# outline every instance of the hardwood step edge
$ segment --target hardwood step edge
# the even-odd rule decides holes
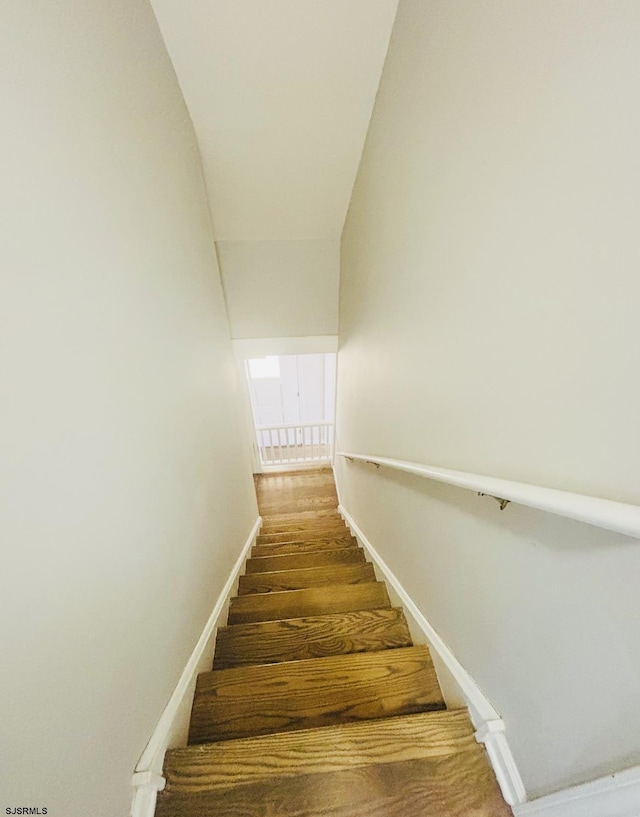
[[[257,548],[261,549],[262,555],[279,555],[289,553],[315,552],[326,550],[333,550],[348,547],[358,547],[356,538],[351,536],[343,537],[332,537],[325,539],[311,540],[293,540],[285,542],[269,543],[255,543],[252,547],[252,552]],[[289,547],[291,551],[287,550]]]
[[[274,664],[239,667],[202,673],[197,678],[188,741],[190,745],[358,721],[365,721],[446,708],[432,661],[426,646],[413,646],[390,650],[334,656]]]
[[[296,568],[260,573],[249,573],[239,577],[239,584],[238,595],[258,595],[263,593],[284,592],[289,589],[306,589],[312,587],[328,587],[332,585],[359,584],[377,580],[371,563],[364,562],[357,564],[318,566],[303,568]],[[266,590],[256,589],[258,585],[269,586],[277,589]],[[323,579],[319,582],[313,582],[319,578]],[[290,583],[289,588],[283,586]]]
[[[256,539],[256,544],[260,546],[272,546],[285,544],[324,541],[339,541],[349,539],[356,539],[347,528],[338,532],[329,532],[325,535],[316,537],[306,537],[303,535],[290,537],[281,541],[273,541],[267,542],[263,541],[259,541],[259,535]]]
[[[287,524],[275,523],[266,523],[263,521],[260,531],[261,534],[275,534],[293,532],[302,530],[305,531],[315,531],[323,529],[327,529],[340,528],[346,526],[344,520],[340,517],[334,518],[328,516],[325,520],[311,525],[310,521],[306,522],[291,522]]]
[[[245,575],[257,574],[267,572],[272,572],[274,568],[279,569],[297,569],[295,568],[278,567],[301,558],[304,565],[306,556],[311,563],[308,567],[322,566],[327,567],[333,565],[362,564],[366,563],[365,552],[360,548],[333,548],[329,549],[306,551],[302,553],[276,554],[265,556],[249,557],[245,564]]]
[[[277,777],[243,786],[191,793],[161,792],[158,799],[156,817],[203,817],[207,815],[224,815],[238,817],[309,817],[322,814],[337,817],[470,817],[513,817],[512,811],[502,796],[486,752],[477,744],[447,757],[429,757],[390,763],[383,763],[322,773]]]
[[[287,672],[286,664],[294,665],[298,675],[308,674],[314,677],[323,674],[343,673],[349,669],[352,663],[356,668],[363,663],[374,666],[379,663],[385,665],[389,660],[391,652],[395,653],[395,658],[413,658],[427,663],[433,668],[430,652],[427,645],[414,645],[392,651],[385,650],[308,659],[301,661],[227,669],[198,673],[196,691],[206,691],[217,686],[220,681],[230,682],[237,681],[239,686],[243,688],[247,685],[247,676],[253,676],[260,681]]]
[[[275,513],[260,513],[264,524],[284,524],[291,523],[296,524],[300,522],[328,519],[343,519],[336,507],[332,508],[319,509],[308,511],[299,511]]]
[[[340,585],[343,596],[337,603],[334,597],[327,601],[318,595],[326,588],[311,588],[288,591],[279,591],[267,594],[240,596],[231,599],[228,618],[228,626],[263,621],[284,620],[309,616],[381,608],[391,608],[391,604],[385,582],[369,582],[358,585]],[[268,618],[277,610],[280,602],[288,602],[301,606],[302,610],[295,615],[275,615],[275,618]],[[242,621],[240,617],[249,615],[268,616],[263,618],[254,618]],[[374,595],[379,598],[370,599],[372,585],[376,588]],[[306,612],[310,607],[315,607],[312,611]],[[251,610],[258,601],[258,607]]]
[[[344,569],[348,570],[354,568],[363,568],[368,570],[369,567],[373,568],[373,563],[365,561],[352,564],[333,563],[326,565],[316,565],[308,567],[298,568],[286,568],[279,570],[272,570],[261,573],[246,573],[241,575],[240,578],[248,577],[270,575],[286,577],[288,575],[295,573],[308,572],[307,575],[312,575],[311,571],[319,573],[329,570],[333,570],[338,571]],[[270,558],[268,557],[253,557],[256,558]],[[286,556],[292,554],[284,554]]]
[[[472,746],[480,748],[475,740],[473,727],[466,710],[444,710],[397,716],[381,719],[305,729],[197,745],[169,750],[165,757],[164,773],[168,791],[183,792],[209,791],[248,784],[276,777],[292,777],[301,774],[313,774],[428,757],[445,757]]]
[[[354,537],[346,538],[341,539],[321,540],[309,540],[301,542],[272,543],[268,544],[257,544],[252,547],[251,552],[251,558],[258,558],[264,556],[289,555],[313,552],[321,552],[343,548],[355,548],[359,547],[357,541]]]
[[[344,523],[340,524],[321,526],[280,531],[268,531],[260,530],[257,537],[267,537],[286,536],[294,534],[299,537],[311,536],[313,538],[322,538],[325,533],[328,537],[336,533],[348,532],[348,527]]]
[[[235,667],[313,659],[321,657],[394,649],[413,645],[407,621],[401,608],[377,608],[370,610],[364,610],[245,624],[238,624],[220,628],[218,632],[212,669],[217,670]]]

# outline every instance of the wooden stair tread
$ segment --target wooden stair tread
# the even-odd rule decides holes
[[[344,535],[351,535],[349,530],[343,522],[341,524],[321,526],[292,531],[259,533],[256,538],[256,544],[266,544],[293,541],[300,541],[331,538],[335,537],[339,538]]]
[[[333,530],[323,529],[306,536],[304,531],[289,532],[284,534],[276,534],[277,539],[265,541],[259,537],[256,537],[256,545],[263,546],[275,546],[292,542],[299,543],[332,540],[351,539],[355,538],[347,527],[345,526],[339,528],[334,528]]]
[[[340,771],[275,778],[271,780],[209,792],[180,793],[169,790],[159,795],[157,817],[278,817],[510,817],[511,811],[502,798],[483,749],[478,746],[453,756],[424,758],[384,764],[376,764]]]
[[[337,507],[330,507],[322,509],[282,512],[279,513],[272,509],[269,513],[263,508],[260,509],[260,513],[264,527],[270,527],[274,525],[292,525],[303,524],[305,525],[328,522],[342,523],[343,519]]]
[[[266,490],[258,491],[258,502],[261,514],[268,515],[272,514],[329,511],[337,513],[338,502],[334,487],[325,487],[312,489],[307,487],[303,489],[282,490],[276,493]]]
[[[307,552],[269,556],[255,557],[249,558],[245,564],[245,569],[247,574],[302,568],[325,566],[329,565],[362,563],[366,561],[363,550],[359,548],[348,548],[330,548]]]
[[[309,517],[301,519],[291,519],[288,521],[273,521],[273,517],[269,517],[263,518],[261,530],[261,534],[276,533],[283,533],[295,531],[314,530],[322,528],[332,528],[344,526],[345,522],[339,514],[337,513],[331,515],[329,513],[319,517]]]
[[[273,511],[268,513],[261,508],[261,515],[264,525],[282,524],[286,525],[291,524],[314,522],[321,520],[333,518],[343,520],[337,508],[337,507],[305,511],[282,512]]]
[[[328,587],[310,588],[264,594],[252,594],[231,598],[228,621],[229,625],[243,623],[294,618],[377,608],[391,607],[385,584],[381,582],[368,582],[363,584],[349,585],[336,585]]]
[[[375,575],[371,563],[362,564],[314,567],[298,569],[293,569],[246,575],[240,577],[238,594],[262,593],[275,592],[313,587],[324,587],[337,584],[355,584],[375,581]]]
[[[290,777],[299,774],[316,774],[360,767],[376,763],[396,762],[429,757],[445,757],[476,746],[473,728],[466,712],[458,710],[421,713],[372,721],[366,721],[244,738],[169,750],[165,756],[164,772],[169,790],[184,792],[208,791],[267,780],[275,776]]]
[[[336,512],[338,503],[333,473],[329,467],[312,471],[256,475],[255,479],[256,493],[261,515],[288,513],[330,509]]]
[[[283,543],[277,543],[262,545],[255,545],[252,549],[251,553],[252,557],[277,555],[307,552],[321,551],[343,547],[357,547],[357,541],[347,533],[343,536],[324,539],[319,539],[303,541],[294,541]]]
[[[213,669],[223,669],[241,665],[310,659],[319,657],[410,646],[412,642],[404,614],[398,608],[359,611],[232,626],[218,629]]]
[[[262,514],[267,516],[276,512],[285,510],[290,513],[326,511],[330,511],[334,514],[337,513],[337,500],[335,496],[327,495],[314,497],[292,496],[285,500],[285,502],[265,500],[258,503]]]
[[[189,736],[190,744],[349,722],[444,708],[444,702],[428,649],[420,646],[264,665],[247,666],[204,673],[198,676],[191,717]]]

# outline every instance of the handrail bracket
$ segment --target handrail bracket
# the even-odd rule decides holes
[[[481,497],[488,496],[496,500],[499,504],[500,510],[503,511],[510,502],[510,500],[489,494],[484,493],[482,492],[478,492],[478,496]]]

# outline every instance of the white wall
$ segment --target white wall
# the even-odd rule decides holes
[[[301,241],[220,241],[217,245],[226,299],[233,338],[281,338],[286,337],[336,335],[338,320],[339,242],[335,240],[305,240]]]
[[[144,0],[65,0],[55,3],[11,0],[4,4],[0,35],[3,132],[0,309],[0,414],[0,528],[2,532],[0,725],[1,807],[46,807],[50,815],[111,817],[129,812],[131,775],[257,514],[247,455],[236,428],[235,371],[194,132],[150,8]]]
[[[402,0],[342,241],[338,419],[338,448],[472,471],[632,502],[640,502],[640,400],[639,246],[637,226],[640,213],[640,7],[634,2],[491,0],[484,2]],[[340,464],[339,475],[345,505],[506,720],[509,737],[530,793],[538,794],[639,762],[640,701],[637,692],[640,664],[639,543],[512,506],[501,514],[493,502],[456,490]]]
[[[151,0],[156,13],[194,123],[201,151],[217,239],[227,241],[323,238],[339,238],[344,220],[394,19],[398,0],[217,0]]]

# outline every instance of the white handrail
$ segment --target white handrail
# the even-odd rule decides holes
[[[601,498],[497,478],[387,458],[336,451],[336,456],[386,467],[456,486],[579,521],[640,539],[640,506]]]

